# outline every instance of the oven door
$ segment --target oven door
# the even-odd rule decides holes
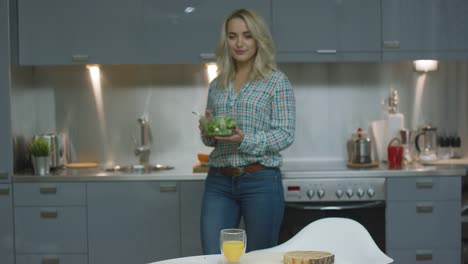
[[[288,240],[310,223],[321,218],[336,217],[350,218],[362,224],[368,231],[380,249],[385,252],[385,201],[368,201],[366,202],[325,202],[321,203],[315,202],[299,203],[287,202],[286,204],[282,226],[280,231],[279,242],[280,244]]]

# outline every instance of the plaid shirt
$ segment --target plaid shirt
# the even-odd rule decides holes
[[[241,143],[223,142],[202,137],[204,144],[215,148],[210,155],[210,166],[218,167],[231,166],[243,166],[254,163],[259,163],[268,167],[279,167],[282,163],[282,158],[279,152],[285,149],[293,143],[295,134],[295,98],[293,90],[289,81],[284,73],[280,71],[276,71],[269,80],[259,80],[246,83],[236,95],[233,91],[233,83],[226,89],[216,86],[216,79],[211,82],[209,89],[207,103],[207,110],[211,112],[212,116],[225,116],[233,118],[237,121],[237,127],[245,132],[245,137]]]

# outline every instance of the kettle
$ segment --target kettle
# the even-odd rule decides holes
[[[415,140],[415,147],[419,154],[419,159],[423,161],[432,161],[437,159],[437,128],[429,125],[422,127],[420,132],[416,135]],[[419,142],[422,136],[423,141],[422,148]]]

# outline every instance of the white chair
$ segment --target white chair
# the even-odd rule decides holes
[[[281,252],[301,250],[325,251],[335,254],[335,263],[350,264],[385,264],[392,263],[393,259],[384,254],[378,247],[366,229],[361,224],[354,220],[346,218],[331,217],[321,219],[313,222],[308,225],[293,237],[282,244],[271,248],[255,251],[253,252]]]

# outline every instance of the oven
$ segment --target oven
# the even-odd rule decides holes
[[[283,178],[283,184],[285,200],[286,204],[282,226],[280,232],[279,243],[283,243],[299,232],[303,228],[313,221],[323,218],[330,217],[343,217],[352,219],[362,224],[368,231],[380,249],[385,253],[385,178],[319,178],[315,177],[311,178],[304,177],[297,179]]]

